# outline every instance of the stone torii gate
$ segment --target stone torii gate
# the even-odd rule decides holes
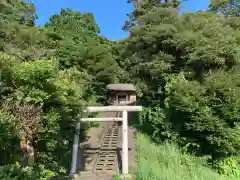
[[[142,106],[103,106],[101,107],[89,107],[84,111],[87,112],[122,112],[122,117],[118,118],[117,117],[107,118],[82,118],[79,120],[81,121],[76,124],[76,132],[74,136],[74,140],[72,154],[72,161],[70,175],[74,177],[77,176],[76,168],[77,164],[77,159],[79,143],[80,126],[80,122],[93,121],[122,121],[122,130],[123,136],[122,141],[123,139],[122,146],[122,176],[125,177],[129,177],[128,155],[128,112],[131,112],[142,111]]]

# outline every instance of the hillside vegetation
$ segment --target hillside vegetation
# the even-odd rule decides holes
[[[182,150],[173,143],[165,142],[161,145],[153,143],[147,136],[142,134],[138,134],[137,139],[138,161],[137,180],[237,180],[237,177],[224,176],[219,174],[215,171],[208,167],[207,159],[201,158],[187,154],[182,152]]]
[[[139,101],[145,108],[139,116],[136,126],[139,131],[138,140],[138,162],[137,179],[141,180],[154,179],[191,179],[195,180],[208,179],[218,179],[222,180],[240,178],[239,162],[240,142],[240,26],[239,8],[228,6],[228,0],[212,1],[208,11],[178,14],[182,2],[176,1],[168,1],[162,2],[158,0],[130,1],[134,8],[130,13],[123,29],[130,32],[129,37],[118,41],[110,41],[106,38],[99,35],[100,30],[91,13],[83,13],[69,9],[61,9],[60,13],[51,16],[48,22],[42,27],[35,25],[36,16],[36,9],[33,3],[27,3],[22,0],[3,0],[0,10],[0,131],[0,180],[16,180],[49,179],[67,174],[70,166],[73,133],[75,124],[82,115],[84,107],[88,105],[102,105],[105,101],[105,85],[117,82],[132,83],[137,86]],[[81,141],[85,137],[85,133],[92,124],[85,123],[81,128]]]
[[[130,36],[118,44],[119,53],[122,58],[122,66],[128,74],[127,79],[137,85],[138,89],[138,94],[141,98],[141,103],[146,107],[139,117],[138,129],[150,136],[153,141],[161,144],[167,141],[172,142],[184,152],[188,152],[194,156],[206,158],[208,162],[208,166],[221,174],[238,177],[240,177],[239,161],[240,139],[240,47],[240,25],[239,8],[232,9],[228,5],[228,1],[212,1],[208,11],[201,11],[194,13],[184,13],[179,16],[179,8],[180,2],[174,1],[168,3],[164,3],[154,0],[146,0],[142,2],[133,3],[135,8],[133,12],[129,14],[129,18],[124,28],[130,31]],[[145,166],[142,162],[157,164],[161,159],[154,161],[156,155],[153,159],[149,158],[144,161],[141,156],[139,166]],[[165,173],[161,164],[162,169],[161,171],[164,175],[157,175],[158,179],[164,177]],[[170,171],[177,173],[182,172],[174,169],[169,165]],[[184,178],[179,174],[175,179]],[[198,178],[199,172],[193,170]],[[167,174],[165,179],[172,179]],[[142,157],[145,153],[139,152]],[[190,175],[185,179],[191,179]],[[163,150],[164,146],[158,148]],[[166,158],[172,158],[167,155]]]
[[[94,19],[91,13],[82,13],[73,11],[70,9],[62,9],[60,14],[51,16],[49,22],[43,27],[34,26],[36,17],[34,5],[20,0],[11,1],[7,0],[1,4],[0,21],[0,35],[1,39],[0,50],[0,135],[0,166],[1,164],[0,177],[1,180],[21,179],[25,180],[30,179],[48,179],[54,176],[62,175],[66,175],[70,168],[71,155],[74,126],[81,116],[83,108],[89,104],[94,105],[103,103],[105,95],[104,89],[107,84],[117,81],[121,73],[117,73],[119,68],[114,56],[111,52],[111,44],[106,38],[98,36],[99,28]],[[81,128],[81,139],[84,139],[84,135],[90,124],[84,124]],[[28,152],[25,152],[28,145]]]

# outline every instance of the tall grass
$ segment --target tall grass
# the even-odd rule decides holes
[[[175,144],[165,143],[161,145],[158,145],[154,143],[145,135],[138,133],[137,136],[137,160],[138,165],[136,174],[137,180],[237,180],[237,178],[233,178],[222,176],[217,173],[207,166],[206,160],[202,159],[192,156],[181,153],[181,152]]]

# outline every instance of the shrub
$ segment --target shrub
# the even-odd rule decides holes
[[[229,176],[231,176],[235,177],[240,178],[240,164],[239,157],[236,157],[232,156],[216,162],[215,163],[213,167],[221,174]]]
[[[157,107],[148,108],[141,113],[140,118],[140,124],[145,132],[150,133],[153,139],[157,141],[167,139],[177,139],[180,144],[195,153],[205,155],[211,155],[213,160],[215,160],[230,156],[239,154],[240,146],[240,139],[238,138],[240,135],[239,129],[240,115],[240,78],[237,68],[227,72],[220,71],[211,74],[204,79],[203,83],[186,79],[183,74],[175,75],[169,78],[166,88],[166,96],[164,109]]]
[[[223,174],[222,176],[212,169],[206,166],[207,162],[205,159],[189,155],[190,154],[183,154],[180,149],[175,143],[171,143],[167,142],[161,144],[156,144],[151,141],[148,137],[142,134],[138,133],[137,136],[137,160],[138,166],[137,170],[136,179],[141,180],[236,180],[239,178],[224,176]]]
[[[42,180],[49,180],[56,175],[55,174],[55,173],[49,170],[44,168],[42,165],[34,167],[21,167],[17,162],[15,165],[11,165],[1,166],[0,169],[0,179],[3,180],[31,180],[35,179]]]
[[[72,147],[72,139],[74,132],[74,126],[81,116],[82,109],[87,99],[83,99],[85,91],[88,87],[84,87],[84,84],[78,85],[79,79],[77,82],[77,72],[59,71],[58,65],[54,59],[48,60],[40,60],[24,62],[18,61],[18,63],[11,63],[16,57],[4,55],[1,59],[2,64],[6,67],[0,80],[3,82],[8,82],[4,84],[12,90],[7,92],[9,93],[1,94],[4,101],[0,102],[9,116],[5,114],[0,115],[4,117],[0,121],[3,125],[8,127],[4,129],[2,137],[0,141],[5,141],[4,144],[1,155],[5,153],[9,153],[3,164],[11,164],[20,159],[9,160],[10,155],[17,156],[21,155],[19,151],[6,151],[6,149],[10,149],[12,144],[16,144],[16,149],[19,148],[19,136],[23,137],[26,135],[30,140],[30,142],[35,152],[35,165],[44,164],[46,168],[56,172],[57,173],[65,173],[70,165],[70,159],[71,152],[69,151]],[[39,113],[35,119],[35,114],[31,114],[28,107],[36,107],[40,108]],[[81,138],[82,140],[88,126],[83,125],[81,131]],[[19,131],[14,134],[15,127],[19,127]],[[81,80],[83,84],[86,78]],[[8,76],[4,72],[8,72]],[[31,137],[28,135],[32,133]]]
[[[0,110],[0,145],[1,143],[0,150],[0,165],[11,163],[12,163],[19,159],[19,138],[18,125],[16,119],[11,115],[7,113],[2,110]]]
[[[229,72],[219,72],[213,73],[204,79],[206,80],[201,84],[197,82],[187,80],[181,76],[175,77],[168,85],[167,91],[168,97],[165,102],[169,120],[172,123],[173,131],[178,132],[180,137],[187,138],[188,142],[195,144],[199,147],[198,152],[200,153],[212,155],[213,160],[224,157],[238,154],[240,149],[240,142],[239,138],[240,133],[237,125],[240,120],[240,101],[239,74],[236,69]]]
[[[148,107],[150,108],[145,108],[139,115],[139,130],[146,133],[152,137],[156,142],[160,142],[165,140],[174,139],[174,134],[172,130],[171,132],[171,126],[173,126],[169,123],[167,121],[165,114],[164,109],[163,109],[159,107]]]

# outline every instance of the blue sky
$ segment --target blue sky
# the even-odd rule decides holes
[[[107,37],[108,39],[115,40],[126,37],[128,34],[120,29],[124,24],[124,23],[127,18],[126,14],[130,12],[132,8],[127,2],[127,0],[114,0],[114,4],[112,0],[27,0],[25,1],[33,2],[37,8],[37,13],[39,18],[36,24],[43,25],[48,21],[50,16],[59,12],[61,8],[70,8],[74,10],[77,10],[81,12],[92,12],[96,19],[97,24],[99,25],[101,30],[101,34]],[[202,10],[207,9],[210,0],[187,0],[183,5],[182,11],[192,11],[194,12],[198,10]]]

